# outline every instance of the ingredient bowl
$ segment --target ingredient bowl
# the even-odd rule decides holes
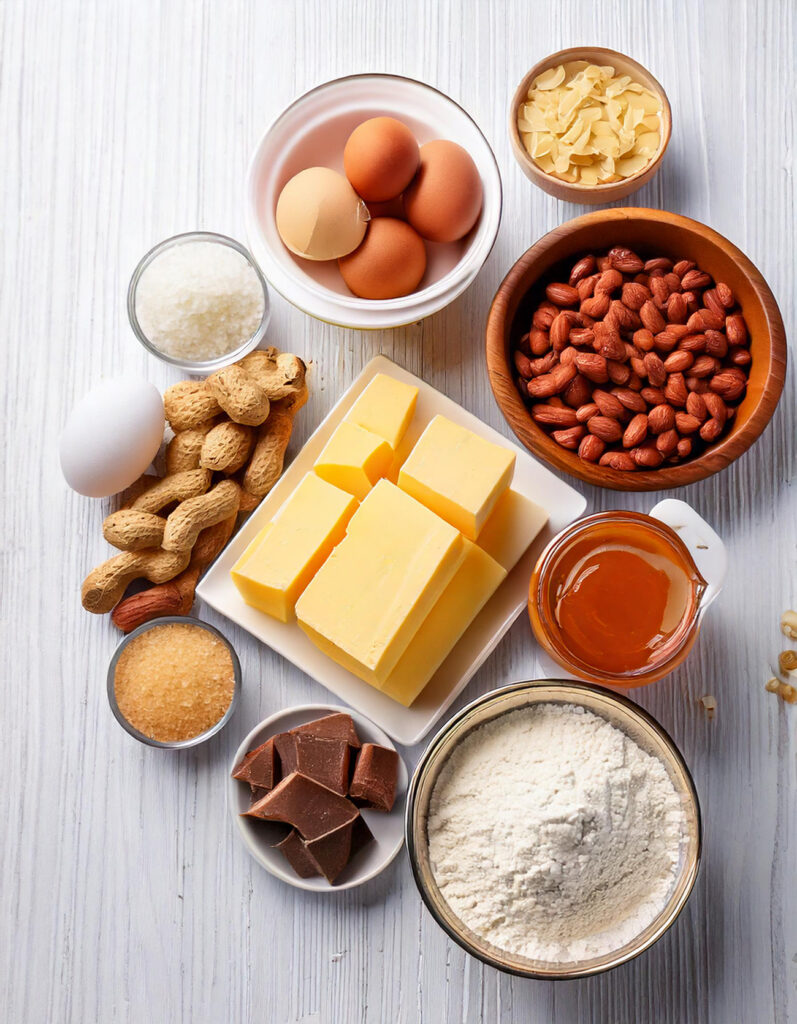
[[[231,773],[248,752],[280,732],[287,731],[326,715],[340,713],[351,715],[360,740],[395,749],[387,735],[366,717],[347,707],[322,704],[309,704],[286,708],[265,719],[248,734],[239,746],[231,763],[227,794],[228,806],[237,832],[251,856],[272,875],[295,887],[316,892],[334,892],[356,887],[375,877],[391,863],[400,851],[404,840],[402,824],[403,806],[409,777],[403,760],[399,754],[396,798],[392,810],[388,813],[364,809],[360,811],[375,838],[346,867],[333,885],[321,877],[300,878],[291,868],[282,853],[273,846],[282,836],[281,827],[275,823],[254,820],[243,815],[250,805],[249,785],[234,778]]]
[[[406,830],[407,846],[415,881],[428,910],[447,934],[471,955],[500,970],[524,977],[557,980],[588,976],[614,968],[647,950],[673,923],[686,903],[697,876],[701,853],[701,821],[699,803],[692,778],[677,747],[662,727],[646,712],[622,696],[594,686],[561,680],[541,680],[513,684],[481,697],[462,710],[433,739],[417,766],[407,797]],[[670,892],[660,912],[640,934],[608,954],[580,961],[558,962],[538,961],[505,952],[476,935],[453,913],[437,886],[430,861],[427,828],[431,797],[440,773],[455,748],[472,730],[504,714],[538,704],[566,704],[581,707],[608,721],[612,726],[628,735],[644,752],[660,760],[678,796],[683,814],[678,866]]]
[[[230,237],[212,232],[194,231],[173,236],[161,242],[146,253],[135,268],[128,288],[127,307],[129,321],[135,335],[146,350],[159,359],[191,374],[206,375],[240,359],[259,346],[264,339],[270,318],[270,304],[267,284],[259,268],[246,248]],[[158,256],[172,247],[195,242],[216,243],[226,246],[240,254],[252,268],[263,290],[263,314],[258,328],[235,349],[208,360],[191,360],[172,356],[160,350],[147,336],[142,328],[137,315],[137,289],[143,273]]]
[[[204,742],[214,736],[225,726],[232,716],[240,696],[242,681],[240,664],[237,654],[229,641],[219,630],[207,623],[191,617],[183,616],[166,616],[146,622],[124,637],[113,654],[107,673],[107,695],[112,712],[123,729],[140,742],[153,747],[168,749],[181,749],[195,746]],[[222,642],[229,652],[232,663],[234,680],[232,697],[226,710],[219,720],[206,730],[188,739],[177,741],[159,741],[139,731],[124,716],[118,705],[115,690],[115,676],[117,664],[122,654],[129,644],[138,637],[153,629],[165,625],[189,625],[206,631]]]
[[[364,329],[390,328],[424,319],[449,304],[471,284],[492,249],[500,223],[502,199],[501,182],[495,158],[485,137],[469,115],[451,99],[424,83],[394,75],[364,74],[337,79],[318,86],[293,102],[267,129],[251,157],[246,184],[247,237],[253,254],[271,285],[290,302],[308,314],[333,324]],[[321,165],[343,173],[343,149],[348,136],[363,120],[384,115],[395,117],[409,126],[421,145],[434,139],[449,139],[465,148],[476,164],[483,186],[483,206],[475,227],[460,242],[441,245],[427,242],[427,269],[417,291],[400,298],[377,300],[357,298],[347,289],[335,261],[315,262],[296,257],[283,245],[274,222],[277,200],[286,182],[304,168]]]
[[[670,139],[672,126],[670,103],[663,88],[650,72],[630,57],[610,49],[595,47],[576,47],[557,52],[536,63],[519,84],[510,104],[509,117],[509,133],[513,152],[525,175],[546,192],[560,199],[576,203],[593,204],[609,203],[629,195],[651,179],[657,172]],[[651,158],[648,164],[632,175],[620,181],[594,185],[567,182],[543,171],[532,158],[524,146],[518,126],[518,110],[527,99],[529,88],[542,72],[566,63],[585,59],[591,64],[613,66],[618,74],[630,76],[633,80],[656,94],[661,102],[661,138],[658,150]]]
[[[719,536],[686,502],[671,498],[658,503],[648,514],[616,509],[584,517],[556,535],[539,558],[530,581],[528,611],[535,637],[542,648],[568,675],[609,687],[638,687],[661,679],[682,663],[692,649],[706,611],[722,590],[727,567],[727,552]],[[639,600],[640,592],[647,594],[644,603]],[[666,587],[666,600],[658,587]]]
[[[697,221],[664,211],[632,207],[597,211],[566,222],[541,238],[517,260],[497,290],[488,317],[486,332],[487,367],[493,394],[510,427],[531,452],[563,471],[595,485],[621,490],[654,490],[677,487],[701,480],[725,468],[748,449],[768,425],[781,395],[786,372],[786,338],[780,311],[770,288],[748,257],[722,235]],[[661,256],[692,260],[716,280],[729,284],[742,308],[750,336],[749,350],[752,358],[746,392],[726,433],[699,456],[675,465],[667,464],[652,470],[626,472],[584,461],[573,451],[565,450],[535,423],[517,388],[512,353],[521,335],[527,331],[535,306],[544,295],[545,286],[558,278],[579,256],[592,252],[604,252],[614,245],[628,246],[642,257]]]

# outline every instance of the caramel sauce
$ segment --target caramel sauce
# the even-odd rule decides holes
[[[693,624],[704,583],[673,540],[644,524],[623,520],[598,522],[572,538],[559,554],[551,570],[548,588],[550,610],[559,632],[559,642],[572,658],[600,674],[621,675],[640,672],[662,662],[675,651]]]

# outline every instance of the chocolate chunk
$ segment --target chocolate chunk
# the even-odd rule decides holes
[[[296,768],[300,773],[345,796],[348,790],[349,776],[350,747],[347,741],[309,734],[298,734],[294,737],[296,757]]]
[[[279,765],[279,779],[283,779],[297,770],[296,742],[294,736],[290,733],[282,733],[274,736],[274,743],[278,755]]]
[[[352,823],[352,831],[350,861],[369,843],[375,838],[361,815]]]
[[[305,840],[316,839],[344,824],[352,822],[358,815],[357,808],[345,797],[295,771],[284,779],[269,793],[244,813],[249,816],[274,821],[280,821],[294,826]]]
[[[308,852],[306,844],[297,831],[293,828],[288,836],[273,847],[281,850],[291,866],[299,877],[304,878],[314,877],[320,875],[321,871],[317,862]]]
[[[294,734],[301,734],[308,733],[320,737],[345,740],[351,747],[360,748],[361,744],[352,719],[350,715],[343,713],[335,713],[307,723],[290,730]]]
[[[295,829],[283,840],[274,847],[281,850],[299,877],[306,878],[322,875],[333,885],[350,861],[363,846],[374,838],[360,815],[353,821],[348,822],[313,840],[304,841]]]
[[[250,786],[270,790],[278,781],[274,739],[270,738],[264,743],[253,750],[248,752],[232,773],[233,777],[250,784]]]
[[[391,810],[395,799],[398,771],[398,755],[395,750],[371,743],[364,743],[358,756],[349,792],[350,797],[365,806],[387,812]]]
[[[307,852],[317,864],[321,872],[332,884],[349,862],[351,852],[353,823],[349,822],[317,838],[306,843]]]
[[[255,803],[268,793],[269,789],[252,785],[250,783],[250,805]]]

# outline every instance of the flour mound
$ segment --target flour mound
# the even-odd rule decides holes
[[[676,876],[684,818],[679,798],[662,763],[601,717],[574,705],[545,704],[510,712],[474,730],[453,752],[433,790],[427,831],[433,873],[442,895],[454,912],[475,933],[505,951],[548,963],[581,960],[615,951],[640,933],[664,907]]]

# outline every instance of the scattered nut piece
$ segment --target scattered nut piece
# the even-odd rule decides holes
[[[705,695],[698,699],[706,711],[708,720],[712,720],[715,714],[717,706],[717,699],[712,695]]]
[[[791,610],[787,610],[781,615],[780,627],[783,634],[791,640],[797,640],[797,611]]]
[[[765,685],[765,689],[769,692],[774,693],[786,702],[790,704],[797,704],[797,688],[788,683],[782,682],[773,676]]]
[[[784,674],[789,673],[797,669],[797,651],[789,649],[783,651],[779,654],[778,661],[780,672]]]

